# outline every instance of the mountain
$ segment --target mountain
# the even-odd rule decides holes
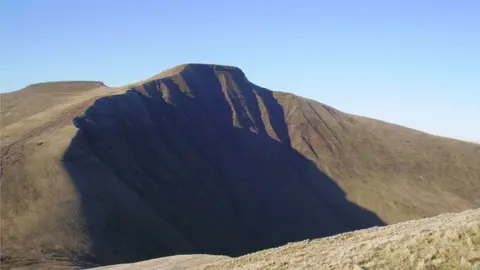
[[[119,88],[108,87],[99,82],[68,82],[46,83],[1,95],[2,132],[1,159],[1,258],[3,267],[82,267],[124,263],[171,255],[196,253],[237,256],[295,241],[322,237],[365,228],[480,207],[480,145],[436,136],[373,119],[347,114],[321,103],[287,93],[271,91],[253,84],[239,68],[219,65],[188,64],[175,67],[145,81]]]

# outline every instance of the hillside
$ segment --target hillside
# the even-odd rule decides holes
[[[480,207],[480,145],[431,135],[399,126],[342,112],[323,104],[287,93],[271,91],[253,84],[240,69],[228,66],[189,64],[179,66],[139,83],[119,88],[82,82],[75,88],[70,84],[45,84],[45,95],[30,87],[7,95],[17,96],[15,105],[2,94],[1,223],[2,267],[29,266],[36,268],[43,266],[83,267],[123,263],[177,254],[201,253],[236,256],[297,241],[323,237],[365,228]],[[26,114],[18,113],[23,106],[31,109]]]
[[[115,270],[128,269],[132,270],[163,269],[195,269],[199,270],[232,269],[368,269],[480,269],[480,209],[455,213],[450,213],[428,218],[400,223],[383,227],[378,227],[346,233],[326,238],[290,243],[281,247],[266,250],[231,259],[225,257],[206,255],[178,255],[136,263],[95,268],[95,270]]]
[[[242,257],[229,260],[218,260],[219,263],[198,267],[205,270],[224,269],[289,269],[301,266],[302,269],[459,269],[480,269],[480,208],[459,213],[449,213],[430,218],[410,221],[384,227],[368,229],[315,240],[292,243],[282,247],[263,251]]]
[[[6,93],[1,94],[1,115],[2,127],[7,126],[13,123],[21,120],[50,108],[53,106],[67,102],[70,100],[74,100],[76,96],[89,90],[97,88],[105,85],[101,82],[85,81],[67,81],[63,82],[56,82],[35,84],[14,92]]]

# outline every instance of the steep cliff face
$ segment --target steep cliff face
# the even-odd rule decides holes
[[[79,181],[89,177],[76,170],[76,150],[90,149],[89,157],[94,156],[114,180],[127,187],[147,205],[152,214],[163,220],[180,235],[198,252],[217,254],[238,255],[310,237],[320,237],[350,230],[383,224],[375,215],[347,201],[344,194],[328,176],[323,173],[311,162],[291,147],[283,110],[270,91],[259,88],[248,82],[240,70],[221,67],[199,66],[189,66],[176,76],[147,83],[129,90],[124,94],[100,98],[80,117],[75,118],[74,122],[79,131],[74,140],[83,140],[84,146],[67,149],[64,160],[68,165],[70,175]],[[131,225],[122,223],[120,214],[114,223],[119,232],[104,242],[126,241],[117,235],[127,236],[131,229]],[[159,248],[158,252],[168,254],[168,249]],[[116,244],[108,248],[114,250],[120,247]],[[129,246],[124,252],[131,252]],[[99,236],[106,233],[98,231]],[[158,235],[166,233],[159,230]]]
[[[190,64],[180,66],[140,83],[117,89],[100,86],[62,112],[69,112],[28,132],[10,128],[6,135],[12,143],[2,146],[2,260],[10,265],[55,265],[76,266],[112,264],[183,253],[205,253],[235,256],[308,238],[316,238],[363,228],[480,206],[480,151],[474,151],[478,145],[437,137],[379,121],[346,114],[328,106],[287,93],[273,92],[249,82],[240,69],[226,66]]]

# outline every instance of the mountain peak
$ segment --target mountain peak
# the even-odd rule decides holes
[[[147,79],[128,86],[130,87],[134,86],[138,86],[143,84],[149,82],[165,78],[173,77],[178,75],[181,76],[187,71],[190,73],[199,74],[206,70],[211,70],[225,72],[238,75],[245,77],[244,72],[239,68],[234,66],[217,64],[195,63],[187,63],[185,64],[181,64],[165,70]]]

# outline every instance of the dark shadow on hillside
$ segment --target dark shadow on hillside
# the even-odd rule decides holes
[[[287,129],[283,120],[283,109],[272,96],[271,92],[260,89],[260,95],[270,114],[270,121],[280,138],[280,142],[269,137],[262,127],[258,133],[232,126],[232,110],[217,82],[193,79],[187,83],[193,90],[194,99],[182,93],[171,80],[164,79],[160,82],[170,89],[170,103],[160,89],[159,82],[151,82],[141,89],[129,90],[125,94],[100,98],[87,110],[84,117],[74,119],[74,123],[79,129],[64,156],[64,165],[81,195],[86,224],[92,243],[91,253],[84,260],[101,265],[136,261],[175,254],[196,253],[219,254],[235,256],[310,238],[317,238],[383,224],[375,214],[348,201],[343,191],[313,163],[290,147]],[[250,96],[247,105],[251,111],[260,112]],[[254,121],[261,119],[257,114]],[[237,107],[237,115],[242,109]]]

